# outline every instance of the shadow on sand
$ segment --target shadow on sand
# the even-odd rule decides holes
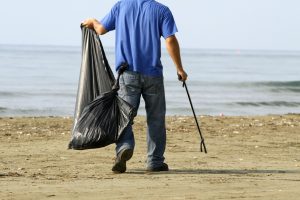
[[[221,170],[215,169],[170,169],[170,171],[164,172],[149,172],[145,170],[137,169],[133,169],[126,172],[129,174],[219,174],[238,175],[257,174],[300,174],[300,170],[262,170],[252,169],[254,170],[248,169],[219,169]]]

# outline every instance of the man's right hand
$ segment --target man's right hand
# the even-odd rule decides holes
[[[177,71],[178,79],[181,81],[186,81],[188,76],[186,72],[183,70],[179,70]]]

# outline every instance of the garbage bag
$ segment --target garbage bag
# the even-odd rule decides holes
[[[121,74],[126,68],[125,64],[120,68],[117,80],[115,79],[108,62],[100,39],[93,29],[82,27],[82,61],[77,96],[72,134],[71,140],[69,144],[69,149],[75,149],[80,150],[103,147],[116,142],[124,130],[133,119],[133,107],[121,98],[119,97],[117,92],[119,88],[119,79]]]

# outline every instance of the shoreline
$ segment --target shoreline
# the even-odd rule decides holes
[[[222,113],[221,113],[217,115],[201,114],[197,115],[197,117],[257,117],[272,116],[276,116],[295,115],[300,115],[300,113],[295,113],[287,112],[289,113],[275,114],[270,113],[268,114],[262,114],[244,115],[226,115]],[[73,118],[73,115],[0,115],[0,119],[11,118],[65,118],[70,119],[68,118]],[[192,111],[191,110],[191,114],[187,115],[181,114],[170,115],[166,115],[166,118],[173,117],[193,117]],[[145,117],[147,116],[143,114],[139,114],[135,117]],[[222,116],[220,115],[223,114]]]
[[[114,159],[114,144],[104,148],[83,151],[67,150],[67,145],[71,136],[73,117],[0,117],[0,199],[100,199],[142,199],[162,198],[167,199],[196,199],[200,197],[204,199],[297,199],[300,194],[299,188],[300,176],[300,114],[291,114],[287,115],[245,116],[198,116],[202,133],[205,139],[208,154],[201,153],[199,134],[193,116],[166,116],[167,131],[166,162],[170,167],[170,172],[150,173],[145,172],[146,148],[146,128],[144,116],[137,116],[133,127],[135,132],[136,146],[133,158],[127,164],[127,172],[123,174],[112,174],[111,169]]]

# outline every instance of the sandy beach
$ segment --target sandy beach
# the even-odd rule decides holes
[[[81,151],[67,150],[73,118],[49,117],[19,118],[0,118],[0,200],[18,199],[160,199],[300,199],[300,114],[290,115],[278,115],[242,117],[226,117],[199,116],[202,130],[206,140],[208,154],[200,153],[199,148],[199,135],[192,117],[175,116],[167,118],[167,147],[165,156],[171,170],[169,172],[149,173],[145,171],[146,149],[145,117],[136,117],[134,128],[136,140],[136,149],[133,157],[127,164],[127,173],[121,174],[112,174],[111,169],[114,159],[114,145],[99,149]]]

